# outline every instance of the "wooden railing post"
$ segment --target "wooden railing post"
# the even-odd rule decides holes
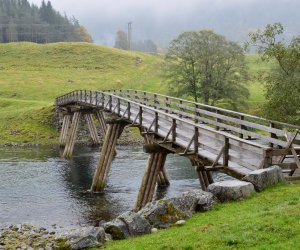
[[[153,99],[154,104],[154,108],[157,109],[157,96],[158,95],[154,94],[154,101]]]
[[[143,104],[146,105],[147,99],[146,95],[148,94],[144,91],[143,93],[144,95],[144,99],[143,97],[144,101]]]
[[[270,129],[271,128],[275,128],[275,123],[273,122],[269,122]],[[277,138],[276,134],[271,132],[270,133],[270,137],[273,138]],[[273,148],[274,146],[274,144],[273,143],[269,143],[269,146]]]
[[[172,142],[176,142],[176,119],[172,119]]]
[[[168,110],[170,107],[169,103],[169,99],[170,98],[166,97],[166,108],[165,112],[168,113],[169,113],[169,110]]]
[[[181,99],[179,102],[180,107],[179,108],[180,111],[183,111],[182,106],[183,103]],[[180,113],[179,112],[179,117],[182,118],[182,114]]]
[[[132,103],[128,102],[128,120],[130,120],[131,114],[131,104]]]
[[[102,101],[101,99],[102,103],[102,108],[104,108],[105,104],[105,95],[106,94],[102,93]]]
[[[139,108],[139,120],[140,130],[142,128],[143,116],[143,110],[141,106]]]
[[[223,166],[228,166],[229,158],[229,138],[227,137],[225,137],[224,145],[223,160]]]
[[[112,111],[112,97],[113,96],[109,95],[109,110]]]
[[[155,133],[158,133],[158,114],[159,113],[155,112],[155,128],[154,126],[155,130]]]
[[[241,125],[240,128],[242,130],[247,130],[246,126],[245,125]],[[240,138],[243,138],[243,133],[242,131],[239,135]],[[240,116],[240,120],[243,121],[244,121],[244,116]]]
[[[195,154],[198,154],[199,140],[198,142],[199,138],[199,131],[198,127],[195,127],[194,136],[194,150]]]

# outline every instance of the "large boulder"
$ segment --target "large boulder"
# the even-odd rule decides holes
[[[196,211],[206,211],[211,209],[214,202],[213,198],[213,194],[200,190],[192,190],[183,193],[177,197],[155,201],[148,204],[137,213],[145,218],[154,227],[162,228],[166,228],[179,220],[182,220],[188,218]]]
[[[128,211],[130,212],[126,212],[119,216],[118,215],[118,219],[122,220],[126,225],[129,233],[132,236],[141,235],[151,233],[151,228],[152,228],[148,221],[145,218],[138,214],[134,212]]]
[[[174,205],[170,200],[160,200],[152,202],[149,203],[143,208],[138,212],[138,214],[145,218],[151,225],[152,226],[158,228],[166,228],[168,227],[172,224],[179,220],[185,219],[186,215],[181,211],[177,208]]]
[[[284,179],[281,168],[278,166],[273,166],[271,167],[257,170],[253,171],[248,175],[243,178],[243,180],[252,183],[254,186],[256,191],[260,192],[264,190],[264,189],[268,187],[276,184],[280,182],[284,182]]]
[[[196,200],[196,203],[194,207],[193,208],[193,212],[202,212],[207,211],[212,209],[214,204],[215,203],[213,194],[209,192],[204,191],[199,189],[195,189],[193,190],[192,190],[182,193],[181,197],[190,197]]]
[[[104,228],[105,232],[111,235],[114,240],[118,240],[127,238],[128,236],[129,238],[129,232],[127,226],[121,219],[117,218],[113,220],[104,224]]]
[[[216,182],[214,183],[209,185],[207,189],[207,191],[212,193],[222,202],[234,200],[240,200],[248,197],[253,193],[255,192],[254,187],[252,183],[236,180],[230,180],[226,181]]]
[[[98,247],[102,246],[105,241],[105,232],[103,228],[101,227],[95,227],[91,226],[89,227],[83,227],[79,229],[71,230],[63,233],[60,237],[67,239],[67,244],[70,245],[70,248],[75,250],[77,249],[81,249],[91,247]]]

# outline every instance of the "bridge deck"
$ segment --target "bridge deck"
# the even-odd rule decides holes
[[[127,90],[125,91],[104,92],[94,91],[75,91],[56,99],[56,105],[61,107],[72,106],[77,106],[83,108],[98,108],[112,113],[129,122],[134,125],[138,125],[143,128],[146,132],[155,134],[159,139],[157,142],[163,145],[171,143],[182,148],[182,154],[194,154],[210,162],[213,167],[219,165],[224,166],[230,170],[242,176],[247,174],[251,171],[265,167],[280,161],[280,157],[291,155],[295,156],[294,152],[290,152],[290,148],[295,150],[297,157],[300,151],[300,147],[297,142],[300,138],[297,131],[300,127],[275,121],[271,121],[261,118],[245,114],[201,104],[177,98],[151,93],[140,91]],[[290,156],[278,163],[288,163]],[[289,146],[287,140],[291,140]],[[286,147],[288,150],[281,150]],[[290,132],[286,132],[287,128]]]

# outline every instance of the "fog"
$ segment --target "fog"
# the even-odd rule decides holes
[[[132,21],[132,32],[133,40],[151,39],[161,47],[166,47],[170,41],[184,31],[191,30],[212,29],[217,32],[226,36],[230,39],[239,42],[245,41],[249,32],[264,26],[269,23],[280,22],[285,26],[289,38],[300,33],[300,28],[299,24],[300,18],[299,12],[300,6],[300,1],[296,0],[183,0],[84,0],[51,0],[53,7],[61,13],[66,13],[69,17],[74,16],[88,29],[96,43],[113,46],[116,32],[120,29],[126,31],[128,22]],[[30,2],[40,6],[42,0],[31,0]]]

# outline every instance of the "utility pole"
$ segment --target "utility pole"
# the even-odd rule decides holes
[[[129,22],[128,25],[128,50],[131,50],[131,43],[132,29],[132,22]]]

